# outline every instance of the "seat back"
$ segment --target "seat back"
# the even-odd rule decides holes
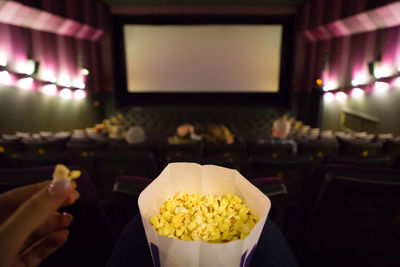
[[[302,210],[303,218],[299,228],[301,239],[299,245],[302,249],[301,258],[305,266],[338,266],[345,261],[350,266],[399,266],[400,256],[397,249],[400,243],[400,172],[384,169],[369,169],[357,167],[327,166],[314,172],[307,184]],[[385,265],[386,260],[389,265]]]
[[[33,154],[43,155],[47,153],[64,151],[65,147],[66,139],[56,139],[52,140],[38,139],[40,140],[32,139],[23,139],[22,142],[24,151],[29,152]]]
[[[12,154],[22,150],[22,146],[20,140],[18,139],[9,140],[1,139],[0,137],[0,153],[5,155],[9,158],[11,158]]]
[[[55,165],[59,163],[66,165],[76,164],[72,154],[68,152],[49,152],[41,155],[36,153],[28,152],[17,152],[12,155],[12,159],[18,168],[30,168],[42,166],[48,166]]]
[[[257,187],[261,191],[266,195],[267,195],[271,202],[271,208],[268,215],[281,230],[283,230],[285,222],[286,211],[286,207],[288,194],[287,189],[284,182],[282,178],[276,177],[264,177],[262,178],[256,178],[251,180],[251,183]]]
[[[116,230],[117,234],[121,233],[124,228],[129,221],[139,212],[138,203],[138,198],[140,194],[153,180],[148,178],[137,176],[119,176],[115,181],[113,188],[113,192],[112,196],[113,204],[114,208],[112,221]]]
[[[378,141],[374,142],[366,141],[348,140],[340,139],[339,137],[340,149],[340,154],[343,155],[350,156],[363,157],[374,156],[379,155],[382,149],[382,143]]]
[[[268,156],[272,158],[276,158],[288,156],[293,155],[293,148],[292,144],[253,144],[249,146],[248,153],[249,156],[257,155],[261,155]]]
[[[299,199],[303,186],[304,181],[310,170],[312,163],[313,158],[309,155],[290,156],[278,158],[274,158],[258,155],[256,155],[249,158],[249,167],[248,178],[265,177],[273,176],[278,177],[283,179],[287,187],[288,192],[289,200],[293,201],[297,201]]]
[[[400,141],[393,141],[389,140],[389,141],[384,142],[382,152],[390,156],[391,158],[391,162],[392,164],[398,160],[399,162],[400,160]]]
[[[233,157],[229,155],[223,155],[207,156],[195,157],[197,158],[191,157],[181,157],[173,155],[169,155],[167,158],[167,162],[168,164],[174,162],[192,162],[197,163],[203,165],[215,165],[224,167],[234,169],[236,168],[235,161]]]
[[[158,146],[158,149],[159,163],[162,169],[163,168],[167,165],[167,158],[170,157],[178,157],[193,158],[193,159],[197,158],[201,156],[203,151],[202,143],[200,142],[194,142],[183,144],[169,144],[165,142],[161,142]]]
[[[303,142],[299,143],[299,149],[298,153],[301,154],[308,154],[312,156],[314,160],[314,166],[317,166],[321,164],[325,158],[333,156],[338,155],[339,151],[339,143],[335,140],[331,140],[333,141],[323,141],[307,142]]]
[[[58,250],[43,262],[40,266],[51,267],[57,266],[61,267],[78,266],[104,266],[112,249],[115,242],[115,235],[110,222],[106,216],[104,211],[100,205],[97,193],[87,173],[78,167],[69,167],[72,169],[79,169],[82,173],[81,177],[76,180],[77,184],[77,189],[80,193],[80,198],[71,206],[60,210],[72,213],[75,219],[70,227],[70,234],[66,243]],[[54,168],[54,166],[47,166],[38,168],[24,169],[0,170],[0,193],[7,191],[16,187],[35,183],[51,179]]]
[[[215,156],[220,156],[222,155],[226,157],[231,157],[234,159],[234,163],[235,169],[241,171],[243,167],[245,167],[246,150],[246,146],[245,143],[239,140],[234,140],[236,141],[232,144],[225,144],[210,142],[205,142],[205,150],[204,154],[206,157]]]
[[[108,150],[113,151],[130,151],[134,152],[139,151],[153,151],[155,150],[153,144],[149,143],[151,142],[147,142],[136,144],[130,144],[125,141],[125,139],[120,139],[122,140],[110,140],[108,146]]]
[[[90,139],[84,139],[70,140],[70,141],[66,143],[66,149],[73,154],[74,158],[78,160],[79,164],[85,168],[87,170],[92,170],[92,168],[90,160],[88,157],[91,152],[104,150],[106,146],[106,142],[101,142]]]
[[[327,163],[331,164],[352,165],[362,166],[373,167],[386,167],[390,165],[391,159],[389,155],[383,154],[379,154],[381,155],[369,156],[365,157],[355,156],[343,156],[345,155],[328,157],[325,161]]]
[[[105,151],[96,151],[89,154],[93,164],[93,173],[100,195],[104,199],[110,199],[112,194],[113,185],[116,178],[125,175],[134,175],[152,178],[155,178],[159,172],[158,166],[154,154],[151,152],[127,152]]]

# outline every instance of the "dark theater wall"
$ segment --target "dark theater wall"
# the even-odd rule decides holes
[[[398,74],[397,68],[400,64],[400,28],[396,18],[388,16],[392,13],[390,6],[396,1],[372,1],[360,0],[354,1],[332,0],[314,0],[306,3],[299,8],[298,21],[298,42],[296,52],[296,63],[294,85],[295,91],[304,98],[305,93],[313,102],[307,105],[298,104],[298,109],[305,113],[305,118],[312,117],[311,121],[325,129],[343,130],[341,123],[342,111],[354,112],[360,115],[377,119],[375,132],[392,132],[400,135],[400,108],[398,104],[400,100],[400,84],[396,84],[395,79]],[[380,61],[382,67],[388,69],[391,74],[386,75],[393,77],[381,81],[388,82],[390,88],[386,93],[379,92],[374,87],[375,78],[370,74],[368,64],[372,61]],[[315,83],[318,78],[323,79],[323,84],[332,83],[334,87],[347,93],[348,97],[345,101],[323,101],[319,103],[318,99],[322,99],[323,89]],[[365,97],[358,99],[352,98],[350,93],[352,89],[351,81],[357,77],[362,77],[368,80],[365,84],[359,86],[365,91]],[[319,115],[322,120],[318,121],[318,115],[310,111],[311,106],[321,106]]]
[[[80,69],[84,67],[89,69],[90,73],[86,78],[86,90],[89,98],[78,101],[73,100],[67,101],[54,97],[45,96],[37,91],[41,88],[37,85],[33,92],[24,92],[19,89],[0,86],[0,133],[12,133],[13,131],[68,130],[90,126],[104,118],[104,107],[106,98],[114,88],[113,84],[110,33],[111,19],[109,9],[105,4],[92,0],[69,0],[55,1],[51,0],[31,1],[22,0],[16,2],[47,12],[40,15],[53,14],[65,20],[67,24],[76,22],[80,25],[73,34],[60,34],[56,32],[36,30],[20,26],[0,23],[0,52],[6,53],[11,66],[21,60],[34,59],[40,63],[37,78],[42,79],[43,70],[50,70],[57,78],[64,73],[72,79],[80,74]],[[94,30],[103,32],[100,40],[81,37],[90,34]],[[16,14],[17,19],[21,20],[21,15]],[[57,24],[54,20],[47,23]],[[99,102],[94,106],[95,99]]]
[[[95,100],[91,97],[78,101],[66,101],[56,97],[50,96],[46,96],[36,92],[26,92],[10,87],[0,87],[0,133],[6,133],[11,134],[17,131],[35,132],[44,131],[57,131],[77,129],[81,129],[87,127],[91,127],[100,121],[104,117],[100,107],[93,105]]]

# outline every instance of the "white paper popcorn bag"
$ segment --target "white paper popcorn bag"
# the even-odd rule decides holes
[[[235,170],[212,165],[201,165],[193,163],[170,163],[163,171],[140,195],[138,201],[139,208],[145,231],[155,267],[224,267],[240,267],[249,266],[253,254],[271,206],[270,200],[258,189],[239,173]],[[239,196],[253,213],[260,219],[248,236],[241,240],[236,240],[225,243],[211,243],[199,240],[187,241],[171,238],[159,235],[148,219],[153,216],[159,214],[161,205],[180,191],[190,194],[221,196],[230,193]]]

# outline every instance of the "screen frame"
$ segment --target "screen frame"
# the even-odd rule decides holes
[[[136,15],[134,16],[114,16],[112,37],[113,43],[113,55],[116,103],[118,107],[130,105],[143,105],[198,104],[202,105],[215,104],[225,104],[266,105],[278,106],[288,108],[290,107],[290,93],[293,68],[294,30],[294,15],[276,16],[254,15]],[[124,24],[143,25],[248,25],[280,25],[283,27],[281,44],[281,55],[279,85],[279,92],[251,93],[226,92],[210,93],[191,92],[151,93],[138,93],[128,92],[124,36]]]

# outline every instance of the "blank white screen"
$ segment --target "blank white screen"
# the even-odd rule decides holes
[[[278,92],[280,71],[282,30],[282,25],[227,25],[173,26],[125,25],[124,30],[128,92],[207,92]]]

